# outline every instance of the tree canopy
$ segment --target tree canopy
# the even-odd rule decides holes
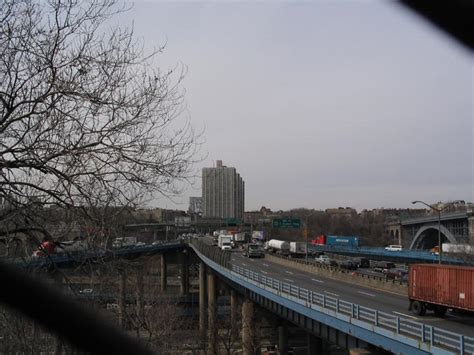
[[[188,177],[198,148],[197,137],[188,120],[182,121],[183,93],[181,87],[184,71],[181,66],[163,72],[153,64],[162,47],[147,54],[142,44],[135,40],[132,28],[106,27],[108,20],[124,10],[113,0],[82,1],[68,0],[31,1],[27,0],[6,0],[0,8],[0,143],[0,198],[4,208],[0,221],[9,219],[12,211],[23,211],[24,218],[29,218],[33,209],[39,206],[52,205],[67,207],[77,206],[124,205],[134,202],[137,198],[157,194],[171,195],[177,192],[177,182]]]

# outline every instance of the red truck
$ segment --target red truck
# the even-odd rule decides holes
[[[439,264],[412,264],[409,268],[409,275],[408,279],[409,287],[409,298],[410,304],[409,309],[416,314],[421,316],[425,314],[428,309],[434,311],[436,315],[441,316],[445,314],[448,309],[467,311],[474,312],[474,267],[464,266],[458,266]]]

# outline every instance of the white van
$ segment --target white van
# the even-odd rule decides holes
[[[385,246],[385,250],[390,251],[402,251],[403,249],[402,245],[390,245],[386,247]]]

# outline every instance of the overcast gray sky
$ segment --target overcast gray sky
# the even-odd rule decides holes
[[[217,159],[237,168],[246,183],[246,211],[265,206],[275,210],[302,207],[321,209],[348,205],[357,209],[383,207],[408,207],[414,198],[431,202],[460,199],[473,201],[473,69],[471,53],[414,14],[392,2],[383,1],[237,2],[137,2],[124,19],[134,21],[135,33],[150,47],[168,43],[158,62],[164,69],[181,62],[189,68],[184,84],[189,117],[198,130],[204,128],[206,141],[201,150],[209,157],[195,168],[213,166]],[[153,204],[161,207],[187,209],[188,196],[201,196],[200,179],[173,203],[162,198]]]

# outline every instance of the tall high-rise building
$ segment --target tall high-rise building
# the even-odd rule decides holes
[[[202,191],[203,217],[214,218],[230,218],[243,219],[244,209],[244,181],[234,167],[227,167],[222,165],[222,161],[218,159],[216,167],[210,168],[203,168],[202,173]]]
[[[202,197],[190,197],[189,200],[189,205],[188,212],[192,214],[202,214]]]

